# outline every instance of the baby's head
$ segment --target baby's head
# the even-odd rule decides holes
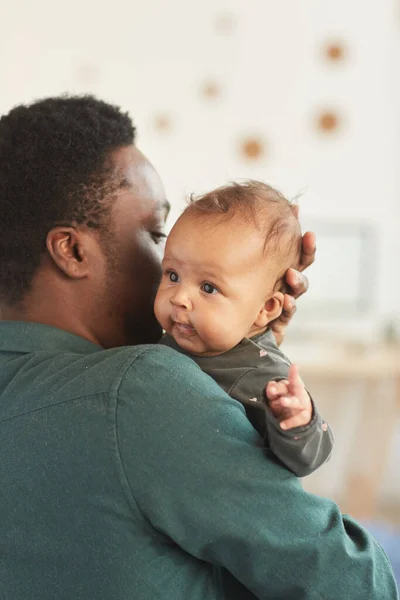
[[[162,279],[155,302],[155,314],[161,325],[185,351],[198,356],[214,356],[233,348],[244,338],[254,336],[265,331],[269,322],[279,316],[282,310],[285,288],[284,277],[288,268],[299,266],[301,247],[301,231],[297,216],[297,207],[293,205],[278,191],[266,184],[254,180],[243,183],[235,183],[219,188],[191,201],[174,226],[166,242]]]

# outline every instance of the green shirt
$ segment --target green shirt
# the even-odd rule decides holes
[[[172,336],[166,335],[161,339],[161,343],[193,359],[203,371],[213,378],[231,397],[241,402],[251,423],[263,438],[265,446],[271,449],[280,460],[299,477],[307,476],[316,470],[330,458],[333,445],[333,433],[318,411],[313,401],[313,415],[309,424],[283,431],[266,402],[265,387],[268,382],[288,378],[290,362],[277,346],[272,331],[268,331],[253,338],[244,338],[238,345],[222,354],[212,357],[191,355],[180,348]]]
[[[290,600],[394,600],[398,594],[386,555],[370,535],[348,517],[342,517],[335,503],[306,493],[298,479],[259,445],[259,436],[247,420],[243,407],[229,396],[191,360],[163,346],[138,346],[107,350],[58,329],[36,324],[0,322],[0,600],[242,600],[259,599]]]

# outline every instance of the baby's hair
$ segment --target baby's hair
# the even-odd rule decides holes
[[[282,272],[277,284],[277,288],[286,293],[287,289],[284,281],[284,277],[288,267],[298,268],[300,263],[302,238],[301,230],[298,218],[298,207],[295,203],[291,202],[279,191],[266,183],[254,180],[248,180],[243,182],[233,182],[200,196],[191,196],[189,204],[183,214],[192,217],[206,218],[213,215],[223,220],[237,218],[254,225],[262,234],[264,238],[264,251],[269,257],[278,255],[282,265]]]

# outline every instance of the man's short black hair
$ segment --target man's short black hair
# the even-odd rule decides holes
[[[110,159],[111,151],[133,144],[135,139],[135,130],[129,116],[116,107],[90,96],[62,96],[40,100],[30,105],[17,106],[0,119],[0,299],[12,304],[20,301],[28,290],[45,248],[46,235],[52,227],[82,224],[101,230],[110,209],[109,195],[123,183],[117,181]]]

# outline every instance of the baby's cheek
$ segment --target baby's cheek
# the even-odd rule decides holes
[[[230,317],[226,314],[220,314],[208,322],[206,335],[208,339],[208,345],[221,351],[226,351],[237,345],[241,340],[244,337],[234,318]]]
[[[197,319],[194,325],[198,334],[205,344],[208,349],[215,349],[218,345],[223,337],[221,329],[219,325],[218,320],[213,319],[209,314],[207,317],[203,314],[201,319]]]
[[[247,336],[248,330],[248,324],[237,311],[232,311],[227,317],[225,321],[225,338],[229,343],[229,347],[232,348],[238,344],[241,340]]]
[[[228,331],[227,332],[225,338],[228,348],[226,349],[230,349],[236,346],[245,336],[239,327],[238,329],[233,328]]]
[[[168,325],[167,325],[170,316],[167,303],[163,300],[162,295],[158,295],[155,300],[154,309],[155,315],[158,321],[165,330]]]

